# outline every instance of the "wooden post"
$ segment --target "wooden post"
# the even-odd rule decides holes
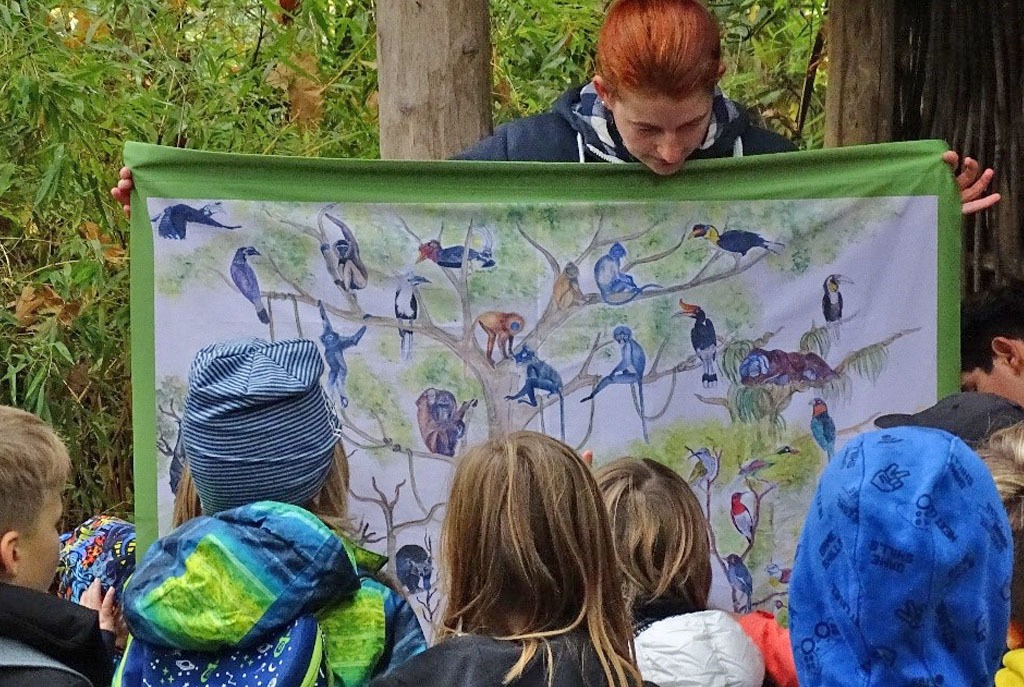
[[[826,96],[826,120],[825,145],[829,147],[891,141],[894,97],[894,0],[831,0],[829,7],[829,80]]]
[[[381,158],[387,159],[445,159],[491,133],[491,54],[487,0],[378,0],[376,4]]]

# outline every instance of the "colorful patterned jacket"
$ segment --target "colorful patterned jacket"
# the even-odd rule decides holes
[[[215,652],[232,646],[251,647],[302,613],[313,612],[319,619],[324,632],[331,669],[346,687],[362,685],[425,649],[425,641],[412,607],[398,593],[373,578],[387,559],[358,548],[335,534],[315,516],[300,507],[272,502],[259,502],[191,521],[155,543],[142,559],[124,591],[124,614],[132,636],[158,646]]]

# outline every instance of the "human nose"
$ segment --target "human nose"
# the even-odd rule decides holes
[[[686,148],[682,140],[672,137],[659,142],[658,149],[658,155],[665,163],[674,164],[682,161],[686,156]]]

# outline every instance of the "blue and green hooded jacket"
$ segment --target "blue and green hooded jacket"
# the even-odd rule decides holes
[[[124,592],[124,616],[133,637],[157,646],[214,652],[233,647],[249,648],[302,614],[314,613],[321,623],[331,669],[345,686],[363,685],[427,648],[415,613],[402,596],[374,578],[387,559],[356,547],[336,534],[314,515],[297,506],[263,501],[189,521],[153,545],[139,563]]]

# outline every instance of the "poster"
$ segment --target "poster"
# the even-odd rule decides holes
[[[324,389],[342,420],[352,476],[350,504],[359,542],[384,554],[427,625],[438,612],[437,538],[451,472],[467,446],[502,431],[529,428],[594,451],[596,464],[624,455],[655,458],[687,478],[709,517],[714,573],[712,605],[739,611],[768,610],[786,619],[788,574],[804,513],[827,458],[881,413],[925,408],[957,385],[960,218],[955,182],[940,157],[946,145],[930,141],[692,163],[671,179],[628,165],[347,161],[219,154],[128,143],[125,154],[137,187],[132,228],[132,322],[137,521],[143,542],[167,531],[183,452],[177,433],[191,360],[204,345],[244,337],[313,339],[325,357]]]

